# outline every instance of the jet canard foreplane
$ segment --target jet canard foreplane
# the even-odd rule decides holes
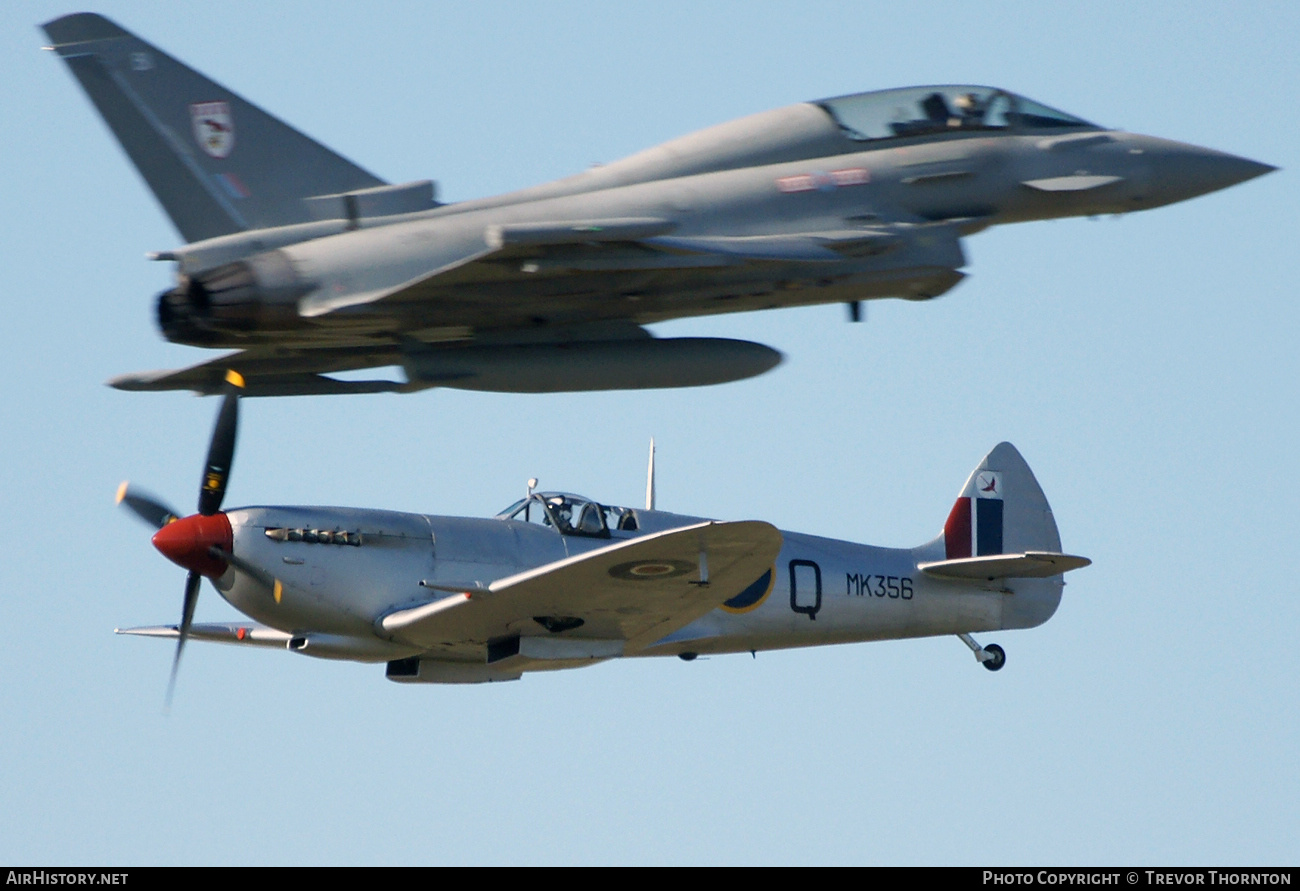
[[[100,15],[80,12],[47,22],[43,29],[186,242],[152,256],[176,264],[177,283],[157,298],[157,324],[172,343],[235,350],[189,368],[123,375],[109,382],[120,389],[220,392],[226,368],[242,372],[250,395],[409,391],[440,386],[519,393],[710,385],[764,373],[782,360],[779,352],[763,344],[724,338],[656,338],[646,326],[675,318],[843,302],[859,320],[861,301],[891,297],[923,301],[946,293],[964,277],[963,238],[994,224],[1144,210],[1221,189],[1271,171],[1271,166],[1191,145],[1102,127],[1006,90],[983,86],[939,85],[868,92],[797,104],[718,125],[564,179],[496,197],[442,204],[431,179],[391,185]],[[332,374],[399,365],[405,379],[340,380]]]

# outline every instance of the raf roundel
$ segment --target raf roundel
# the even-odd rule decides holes
[[[633,581],[648,581],[679,577],[692,571],[696,568],[693,564],[679,560],[664,560],[662,561],[635,561],[619,564],[609,569],[607,574],[617,579]]]
[[[742,613],[751,611],[758,608],[767,598],[774,586],[775,576],[775,567],[772,567],[739,594],[723,603],[721,609],[729,613]]]

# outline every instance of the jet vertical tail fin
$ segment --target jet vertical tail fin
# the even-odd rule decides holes
[[[42,26],[56,52],[62,57],[186,241],[193,242],[238,231],[307,222],[315,218],[304,199],[315,196],[334,195],[385,185],[383,181],[98,14],[78,13],[52,20]]]

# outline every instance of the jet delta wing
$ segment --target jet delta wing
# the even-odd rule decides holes
[[[720,338],[656,338],[646,326],[674,318],[842,302],[856,321],[862,301],[890,297],[924,301],[947,292],[965,277],[961,238],[994,224],[1148,209],[1214,191],[1271,171],[1271,166],[1191,145],[1108,129],[999,88],[963,85],[925,86],[855,94],[793,105],[722,124],[565,179],[496,197],[441,205],[432,180],[390,185],[100,15],[80,13],[49,21],[43,29],[187,243],[153,256],[176,264],[177,284],[157,298],[157,321],[167,340],[235,351],[185,369],[123,375],[109,382],[120,389],[220,392],[227,368],[244,374],[247,396],[408,391],[440,386],[519,393],[706,385],[758,375],[779,364],[781,354],[767,345]],[[340,380],[330,375],[396,365],[406,380]]]
[[[274,506],[221,509],[232,463],[242,380],[231,374],[212,439],[196,514],[185,516],[124,483],[118,500],[155,530],[153,545],[188,573],[178,625],[124,629],[122,633],[177,640],[171,682],[188,639],[273,648],[324,658],[387,663],[386,677],[404,683],[457,683],[516,680],[526,672],[580,667],[616,658],[738,653],[887,639],[955,634],[990,671],[1002,668],[1006,654],[999,645],[980,646],[971,633],[1036,627],[1052,617],[1062,597],[1063,573],[1089,565],[1088,559],[1063,552],[1053,514],[1032,472],[1014,447],[1004,442],[990,451],[966,480],[937,538],[914,548],[881,548],[779,530],[763,521],[719,522],[655,509],[652,452],[645,510],[606,505],[570,493],[533,492],[492,519],[437,516],[358,508]],[[251,622],[193,623],[203,577]]]

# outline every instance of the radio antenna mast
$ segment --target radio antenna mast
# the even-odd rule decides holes
[[[652,436],[650,442],[647,477],[646,498],[646,510],[655,510],[655,442]]]

